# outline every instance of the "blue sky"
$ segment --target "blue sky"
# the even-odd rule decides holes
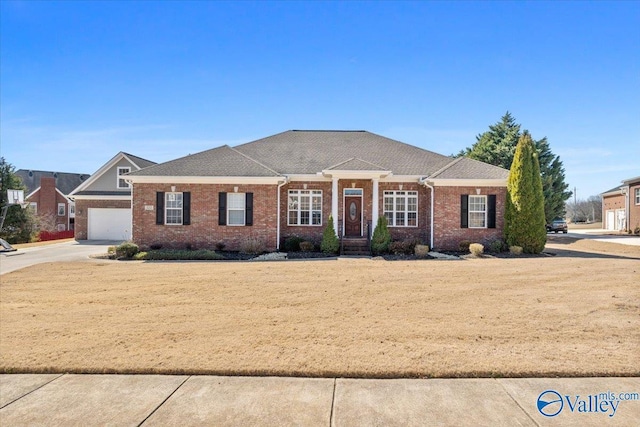
[[[0,6],[0,154],[17,168],[92,173],[120,150],[161,162],[225,144],[234,145],[291,129],[363,129],[444,154],[458,153],[508,111],[537,139],[548,136],[552,151],[563,159],[568,182],[581,199],[616,186],[624,178],[640,176],[640,2],[124,2],[57,2],[1,1]]]

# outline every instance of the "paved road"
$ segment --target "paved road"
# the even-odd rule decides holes
[[[425,426],[429,425],[460,426],[636,426],[640,416],[640,378],[551,378],[521,379],[397,379],[379,380],[327,378],[248,377],[140,375],[0,374],[0,424],[8,426],[65,426],[69,425],[98,426],[106,425],[153,426],[179,425],[184,426],[290,426]],[[539,397],[542,402],[551,402],[548,406],[540,405],[547,416],[543,415],[538,408]],[[636,393],[623,395],[624,400],[616,400],[620,393]]]
[[[121,243],[122,242],[102,241],[85,241],[81,242],[73,241],[54,244],[21,249],[14,252],[5,252],[0,254],[0,274],[4,274],[30,266],[47,262],[56,262],[88,260],[89,255],[106,253],[109,246]]]

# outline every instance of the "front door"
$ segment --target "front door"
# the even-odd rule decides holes
[[[345,221],[345,237],[361,237],[362,221],[362,197],[345,197],[344,215]]]

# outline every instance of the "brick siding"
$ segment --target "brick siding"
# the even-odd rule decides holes
[[[272,251],[276,249],[276,208],[277,186],[273,185],[184,184],[175,186],[175,192],[191,192],[191,225],[156,225],[156,195],[158,191],[171,192],[171,185],[159,184],[134,184],[133,221],[133,241],[142,247],[147,247],[157,244],[165,248],[183,249],[189,247],[196,249],[215,249],[217,243],[223,242],[226,250],[239,250],[244,242],[250,239],[259,239],[264,245],[265,250]],[[218,226],[218,194],[221,192],[234,193],[234,187],[238,187],[238,193],[253,192],[253,226]],[[144,206],[153,206],[153,210],[146,210]]]
[[[277,245],[277,211],[277,185],[175,184],[175,192],[191,192],[191,225],[156,225],[156,191],[171,192],[171,185],[157,184],[135,184],[133,211],[133,240],[143,248],[157,244],[167,248],[204,248],[215,249],[217,243],[224,243],[227,250],[239,250],[244,241],[251,238],[262,240],[266,250],[275,250]],[[295,235],[316,243],[320,242],[331,212],[331,182],[290,182],[280,188],[280,246],[287,237]],[[436,187],[435,194],[436,205],[434,238],[436,249],[457,250],[461,240],[486,244],[493,240],[502,238],[503,217],[506,187],[481,187],[481,195],[496,194],[496,229],[461,229],[460,224],[460,194],[476,194],[476,187]],[[390,183],[380,182],[379,187],[379,216],[384,216],[384,191],[399,191],[402,184],[402,191],[418,191],[418,227],[389,227],[393,240],[416,239],[428,244],[430,233],[430,189],[417,183]],[[322,190],[322,226],[288,226],[288,190],[303,189],[306,183],[307,190]],[[253,226],[218,226],[218,192],[234,193],[234,187],[238,187],[238,193],[253,192]],[[370,180],[339,180],[338,215],[337,222],[341,224],[343,216],[343,188],[363,188],[363,210],[364,224],[372,220],[372,195],[373,185]],[[76,235],[86,229],[86,208],[78,201],[76,212]],[[154,210],[146,210],[145,206],[152,206]]]
[[[472,243],[480,243],[486,245],[492,241],[503,237],[504,214],[506,194],[506,187],[435,187],[434,237],[434,248],[441,250],[458,250],[461,241],[468,241]],[[461,206],[461,194],[477,195],[476,188],[480,188],[480,195],[496,195],[496,229],[484,228],[480,229],[468,228],[461,228],[460,224]]]

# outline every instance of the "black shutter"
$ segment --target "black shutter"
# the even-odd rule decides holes
[[[159,225],[163,225],[164,223],[164,209],[165,193],[163,192],[157,192],[156,195],[156,224]]]
[[[468,195],[461,195],[461,206],[460,223],[461,228],[468,228]]]
[[[490,228],[496,228],[496,195],[488,195],[487,201],[488,203],[487,212],[488,216],[487,221],[487,227]]]
[[[245,225],[248,226],[252,226],[253,224],[253,193],[246,193],[245,198]]]
[[[190,225],[190,192],[183,192],[183,225]]]
[[[219,192],[219,225],[226,225],[226,209],[227,193],[225,192]]]

